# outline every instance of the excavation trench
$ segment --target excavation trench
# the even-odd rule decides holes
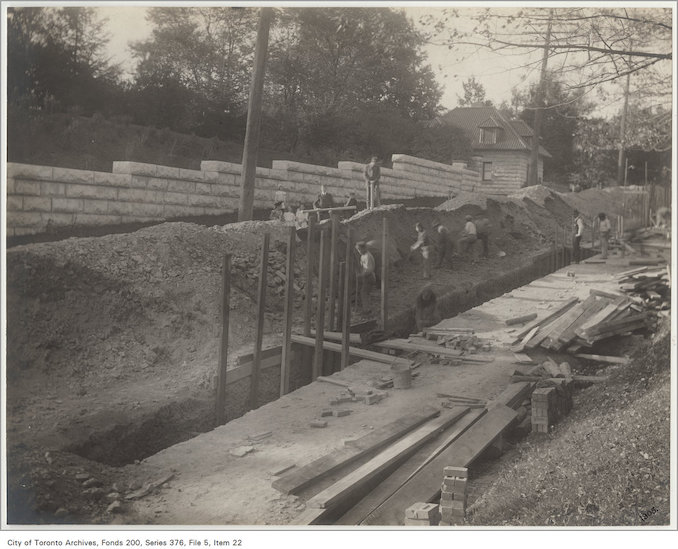
[[[112,466],[121,466],[143,460],[171,446],[187,440],[212,429],[214,425],[214,403],[212,394],[206,392],[200,396],[193,395],[145,413],[126,423],[118,423],[106,429],[91,433],[85,438],[71,444],[64,449],[82,457]],[[449,318],[468,310],[518,287],[525,285],[558,269],[569,263],[571,250],[565,249],[547,251],[527,259],[524,265],[461,290],[442,292],[438,296],[438,309],[442,318]],[[313,349],[293,344],[291,390],[310,383],[313,357]],[[245,414],[248,410],[249,378],[244,378],[229,386],[227,393],[227,417],[229,421]],[[266,368],[260,372],[258,406],[277,400],[279,393],[279,368]],[[399,336],[406,336],[414,331],[414,309],[409,309],[389,318],[389,330]],[[326,350],[323,374],[328,376],[339,369],[339,354]],[[582,250],[585,257],[592,255],[589,250]]]

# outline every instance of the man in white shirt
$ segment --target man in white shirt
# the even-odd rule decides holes
[[[608,256],[608,243],[611,230],[611,225],[609,220],[606,216],[606,214],[601,212],[598,216],[599,218],[599,227],[601,246],[601,257],[606,260]]]
[[[573,263],[579,263],[581,256],[580,244],[583,236],[584,226],[584,221],[577,209],[573,213],[575,217],[573,227]]]
[[[360,293],[360,309],[362,314],[367,314],[371,312],[370,307],[370,299],[369,295],[376,283],[375,266],[375,259],[367,247],[365,241],[361,241],[356,244],[356,248],[360,255],[358,278],[358,282]]]
[[[464,253],[468,254],[477,239],[477,230],[471,215],[468,215],[465,217],[466,221],[465,226],[460,239],[458,243],[458,249]]]

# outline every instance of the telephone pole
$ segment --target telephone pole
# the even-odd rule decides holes
[[[621,115],[619,149],[617,167],[617,185],[620,186],[625,183],[625,168],[624,164],[626,140],[626,126],[629,97],[630,79],[630,72],[626,78],[623,109]]]
[[[256,175],[256,163],[259,144],[263,89],[269,32],[273,11],[271,7],[262,7],[260,13],[254,59],[254,69],[250,89],[246,130],[242,161],[241,188],[238,217],[239,222],[253,219],[255,179]]]

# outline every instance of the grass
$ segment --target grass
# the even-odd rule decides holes
[[[668,525],[670,521],[670,355],[668,326],[663,326],[657,335],[637,350],[631,365],[607,368],[612,377],[608,383],[594,385],[576,393],[574,410],[547,435],[532,435],[518,445],[498,466],[498,477],[468,510],[467,519],[470,525],[551,526],[647,526]]]

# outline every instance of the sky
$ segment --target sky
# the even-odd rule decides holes
[[[539,52],[529,55],[498,55],[485,50],[475,51],[465,59],[459,60],[460,53],[471,53],[456,50],[450,51],[447,46],[429,44],[424,49],[437,80],[443,89],[442,106],[448,110],[457,106],[458,97],[463,96],[462,83],[472,77],[482,84],[486,91],[486,97],[498,106],[503,100],[510,101],[513,88],[522,89],[539,78]],[[145,19],[146,7],[127,5],[97,7],[102,17],[108,18],[108,27],[111,37],[108,50],[113,61],[120,63],[130,75],[135,66],[127,45],[131,42],[145,39],[151,34],[151,28]],[[439,5],[422,7],[422,2],[415,6],[398,5],[418,27],[423,28],[419,21],[422,15],[433,14],[437,20],[442,13],[442,9]],[[613,115],[621,109],[623,100],[619,97],[608,101],[596,114]],[[462,17],[454,21],[455,26],[462,29],[471,22],[462,20],[464,13],[469,13],[471,8],[465,7],[459,10]],[[525,69],[524,65],[530,62],[534,63],[533,69]],[[171,5],[170,1],[161,5]],[[361,6],[369,4],[361,2]]]

